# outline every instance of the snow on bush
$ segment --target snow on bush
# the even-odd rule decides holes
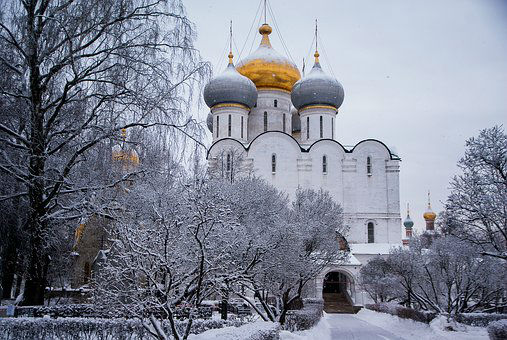
[[[13,339],[55,340],[102,339],[110,339],[133,340],[146,339],[150,337],[149,333],[143,326],[140,320],[132,319],[110,319],[88,318],[62,318],[58,319],[44,318],[14,318],[10,319],[0,319],[0,338],[8,340]],[[204,320],[198,319],[193,321],[191,329],[191,333],[198,334],[214,329],[233,326],[237,327],[241,325],[241,322],[237,320]],[[176,325],[178,331],[183,332],[187,325],[187,321],[179,322],[177,320]],[[162,326],[166,334],[171,334],[169,322],[164,322]]]
[[[284,329],[292,332],[295,331],[307,330],[315,326],[319,321],[323,315],[323,311],[324,301],[320,299],[305,299],[303,308],[299,310],[292,310],[287,313],[286,322],[283,326]]]
[[[369,304],[365,305],[365,308],[375,311],[389,314],[397,316],[404,319],[410,319],[416,321],[425,323],[429,323],[435,318],[436,314],[434,313],[419,311],[392,303],[379,303],[377,304]]]
[[[465,324],[478,327],[487,327],[491,322],[501,320],[507,319],[507,314],[479,313],[466,313],[460,314],[455,316],[456,321]]]
[[[491,322],[487,328],[488,334],[491,340],[502,340],[507,339],[507,319],[502,319],[504,320],[500,320],[492,322]]]
[[[220,329],[216,329],[210,330],[198,335],[189,336],[189,340],[279,340],[280,325],[278,323],[259,321],[257,322],[251,323],[238,327],[228,327]]]

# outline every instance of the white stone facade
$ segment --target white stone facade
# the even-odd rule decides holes
[[[349,228],[349,234],[345,237],[350,244],[401,244],[401,227],[399,185],[399,172],[400,160],[398,156],[393,154],[385,144],[377,140],[369,139],[360,142],[351,148],[346,148],[334,139],[337,110],[322,106],[300,110],[301,132],[292,132],[292,106],[289,94],[282,90],[258,90],[257,104],[250,110],[236,106],[227,107],[227,105],[212,110],[213,120],[213,143],[208,152],[209,166],[227,172],[235,161],[234,171],[247,174],[254,174],[263,178],[292,197],[298,188],[323,189],[329,191],[334,200],[342,206],[344,214],[344,222]],[[352,287],[349,293],[354,303],[361,305],[365,302],[365,297],[355,284],[361,264],[377,254],[364,254],[360,252],[353,253],[356,263],[342,264],[326,271],[339,270],[350,278]],[[323,274],[316,278],[317,296],[321,296]],[[220,116],[219,135],[216,134],[216,116]],[[247,129],[248,133],[241,135],[241,117],[243,117],[243,129]],[[232,117],[229,137],[228,115]],[[368,236],[368,224],[374,225]],[[309,136],[307,140],[307,125],[310,121]],[[323,124],[321,138],[320,120]]]

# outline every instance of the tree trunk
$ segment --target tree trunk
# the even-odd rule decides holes
[[[28,64],[30,72],[29,82],[30,88],[31,131],[30,135],[29,184],[28,192],[29,200],[29,216],[27,224],[27,229],[29,236],[29,260],[23,305],[39,305],[44,303],[44,291],[46,283],[49,260],[45,250],[44,234],[48,223],[42,221],[45,214],[44,192],[45,188],[45,165],[46,157],[45,152],[44,113],[42,109],[42,91],[40,81],[39,57],[37,48],[39,37],[36,27],[36,20],[35,12],[36,2],[32,1],[27,9],[28,49]]]

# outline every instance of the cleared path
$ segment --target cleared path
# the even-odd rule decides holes
[[[350,339],[357,340],[404,340],[404,339],[388,331],[357,318],[352,314],[328,314],[327,319],[330,330],[330,336],[332,340]]]

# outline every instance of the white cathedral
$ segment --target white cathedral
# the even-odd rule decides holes
[[[374,139],[364,139],[352,147],[344,147],[338,140],[335,131],[340,107],[344,99],[344,89],[338,81],[324,72],[319,61],[319,53],[315,51],[315,64],[309,73],[302,77],[296,65],[273,49],[269,37],[272,30],[268,24],[263,24],[259,29],[262,39],[258,49],[234,66],[232,53],[229,54],[229,63],[225,71],[211,80],[205,87],[204,98],[211,111],[208,117],[208,126],[214,139],[208,153],[209,166],[231,175],[234,171],[253,173],[293,197],[298,188],[321,188],[330,192],[335,201],[343,207],[344,222],[350,229],[346,238],[351,250],[349,262],[328,268],[315,279],[315,296],[326,298],[326,293],[344,293],[349,303],[359,307],[370,300],[357,284],[359,270],[369,259],[379,254],[388,254],[391,247],[402,245],[399,187],[399,174],[400,158],[382,142]]]

